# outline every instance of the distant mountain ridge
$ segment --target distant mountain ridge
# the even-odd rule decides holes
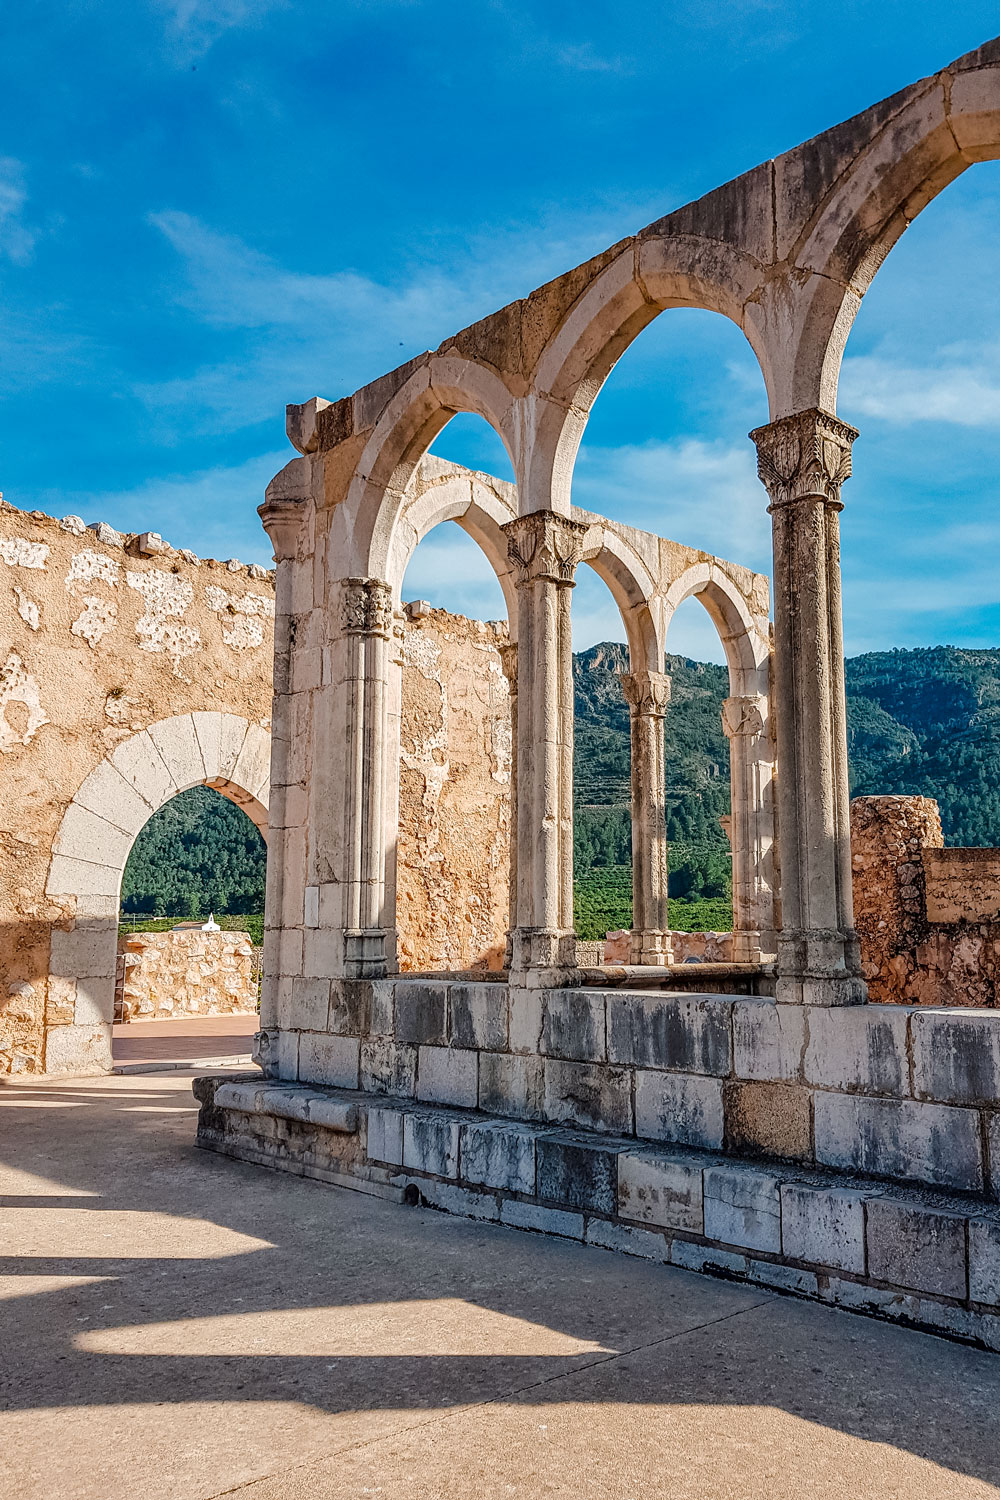
[[[952,845],[1000,846],[1000,648],[974,650],[945,646],[864,654],[846,662],[849,750],[852,794],[907,793],[932,796],[940,803],[945,841]],[[672,655],[665,663],[673,685],[666,727],[668,830],[672,839],[723,846],[718,817],[729,810],[728,746],[721,730],[721,702],[729,692],[727,668]],[[604,642],[574,657],[576,718],[575,795],[578,809],[627,807],[629,792],[628,712],[616,677],[628,668],[626,646]]]

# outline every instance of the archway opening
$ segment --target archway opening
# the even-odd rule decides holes
[[[1000,498],[1000,232],[1000,163],[989,161],[967,171],[924,208],[892,249],[867,292],[850,334],[841,373],[838,410],[860,433],[842,519],[842,558],[849,750],[852,795],[903,794],[933,797],[939,804],[946,845],[1000,847],[1000,745],[991,707],[1000,697],[1000,610],[996,587],[1000,548],[995,518]]]
[[[199,785],[177,793],[155,811],[137,834],[122,875],[111,1058],[117,1067],[199,1056],[249,1057],[258,1025],[267,847],[258,827],[237,803],[210,786]]]
[[[715,313],[673,308],[648,326],[619,359],[593,406],[575,465],[572,493],[576,506],[756,570],[770,571],[770,529],[765,496],[757,478],[754,451],[745,434],[766,417],[766,392],[756,357],[735,323]],[[728,933],[733,927],[731,846],[721,821],[730,816],[730,749],[722,728],[721,705],[733,692],[756,691],[757,683],[734,687],[715,614],[704,607],[707,596],[685,600],[671,616],[666,661],[634,642],[629,653],[620,619],[614,632],[616,674],[654,669],[671,680],[656,689],[670,694],[664,723],[645,703],[646,720],[637,732],[659,737],[660,790],[666,832],[669,900],[657,902],[663,869],[642,873],[657,857],[663,839],[651,832],[648,806],[643,827],[622,815],[629,807],[630,712],[620,691],[606,694],[606,723],[601,727],[578,720],[577,773],[578,800],[577,889],[580,898],[586,861],[608,855],[592,852],[595,798],[620,805],[603,816],[604,845],[615,854],[614,873],[597,878],[614,893],[602,911],[619,929],[667,920],[671,931]],[[649,941],[617,939],[608,945],[608,959],[635,958],[640,947],[654,953],[658,942],[650,930]],[[600,612],[591,584],[580,581],[585,592],[573,605],[584,620]],[[720,941],[701,957],[729,956],[729,948]],[[625,863],[641,837],[635,872]],[[632,887],[638,878],[646,883],[641,903]]]

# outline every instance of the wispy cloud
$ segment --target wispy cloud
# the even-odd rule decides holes
[[[938,364],[911,365],[876,354],[845,359],[840,388],[840,408],[851,413],[873,417],[898,425],[938,422],[973,428],[1000,428],[1000,346],[989,344],[967,353],[959,361],[943,350]]]
[[[167,39],[173,47],[179,63],[189,63],[203,57],[221,37],[231,30],[258,26],[272,10],[286,7],[288,0],[159,0],[158,8],[165,14]]]
[[[453,331],[513,299],[560,268],[585,258],[604,242],[607,225],[599,218],[576,217],[548,234],[513,233],[498,253],[496,241],[468,247],[461,264],[450,264],[387,284],[349,269],[320,274],[287,270],[238,238],[221,234],[188,214],[164,210],[150,220],[183,261],[183,285],[176,299],[204,324],[228,336],[226,357],[180,378],[137,386],[137,393],[155,412],[189,412],[198,432],[211,432],[247,426],[282,411],[286,402],[321,394],[335,399],[441,341]]]
[[[19,266],[25,265],[30,261],[38,234],[26,222],[24,211],[28,196],[24,164],[12,157],[1,157],[0,162],[0,254]]]
[[[691,439],[614,447],[581,447],[573,482],[573,500],[576,505],[765,571],[770,566],[770,530],[766,495],[757,478],[753,445]]]

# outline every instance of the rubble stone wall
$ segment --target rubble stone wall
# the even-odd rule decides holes
[[[124,982],[122,998],[122,1019],[168,1019],[186,1015],[210,1015],[255,1012],[257,1004],[257,988],[253,978],[253,949],[248,932],[188,930],[131,934],[119,944],[124,956]]]
[[[855,916],[870,1001],[942,1006],[991,1007],[1000,1004],[1000,850],[944,848],[938,804],[930,798],[905,796],[858,797],[851,804],[852,851]]]
[[[502,968],[508,920],[512,743],[510,697],[500,653],[508,638],[505,624],[475,622],[438,610],[423,610],[415,619],[409,610],[401,641],[402,676],[397,897],[398,954],[401,971],[495,971]]]

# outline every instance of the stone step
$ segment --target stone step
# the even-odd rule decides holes
[[[201,1103],[197,1144],[207,1149],[332,1183],[477,1219],[555,1235],[688,1269],[752,1282],[1000,1350],[1000,1207],[969,1195],[903,1186],[829,1170],[727,1156],[716,1152],[645,1143],[635,1139],[504,1119],[469,1110],[432,1106],[350,1090],[272,1081],[255,1075],[195,1079],[194,1092]]]

